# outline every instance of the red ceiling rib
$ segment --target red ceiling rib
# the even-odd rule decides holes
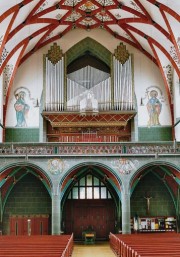
[[[161,10],[161,13],[168,29],[171,36],[172,41],[176,50],[177,55],[180,61],[180,54],[178,46],[172,30],[169,22],[168,21],[168,20],[164,12],[164,11]]]
[[[15,11],[9,24],[3,39],[2,44],[0,50],[0,57],[2,53],[4,47],[7,42],[7,39],[10,31],[14,22],[15,18],[16,18],[19,11],[18,9],[17,11]]]
[[[46,0],[40,0],[37,4],[29,14],[27,17],[27,20],[30,20],[31,18],[41,6],[45,1]]]
[[[33,0],[25,0],[20,3],[14,6],[13,6],[5,12],[0,16],[0,23],[5,19],[11,14],[15,12],[24,6],[30,3],[31,2],[35,1]]]
[[[180,78],[180,71],[177,63],[173,59],[166,49],[161,45],[157,38],[153,38],[140,29],[135,28],[132,23],[145,24],[151,25],[156,28],[159,32],[165,36],[169,45],[172,44],[176,50],[177,56],[180,60],[180,54],[178,46],[170,24],[167,17],[166,12],[179,22],[180,22],[180,15],[170,8],[170,7],[155,0],[146,0],[151,4],[156,6],[166,25],[167,31],[156,21],[153,20],[149,12],[139,0],[133,0],[132,8],[126,5],[125,0],[122,4],[119,0],[113,0],[112,4],[104,5],[95,0],[91,0],[92,5],[94,5],[98,8],[92,9],[90,17],[95,21],[95,24],[89,26],[88,29],[92,29],[101,27],[104,29],[116,38],[129,44],[139,50],[157,65],[158,65],[163,75],[166,90],[168,93],[168,85],[162,67],[163,65],[156,52],[154,46],[158,47],[169,60]],[[71,30],[75,26],[76,28],[87,29],[86,25],[81,23],[87,15],[85,11],[79,8],[83,5],[86,4],[87,0],[83,0],[76,3],[75,7],[65,4],[66,0],[57,1],[54,5],[48,7],[43,10],[39,10],[45,2],[45,0],[40,0],[27,15],[26,19],[21,23],[19,24],[11,31],[13,25],[19,13],[19,10],[31,3],[33,3],[33,0],[25,0],[20,3],[13,6],[3,13],[0,18],[0,22],[4,21],[9,15],[13,15],[7,27],[7,29],[1,43],[0,55],[2,54],[3,48],[6,48],[6,44],[10,45],[17,33],[23,29],[27,28],[33,24],[42,24],[43,28],[39,29],[26,38],[22,38],[18,44],[8,53],[0,69],[0,74],[1,74],[13,55],[19,48],[23,46],[23,50],[21,52],[15,65],[16,69],[12,72],[14,77],[17,66],[21,64],[34,53],[39,49],[46,45],[59,39]],[[154,56],[143,47],[143,44],[133,35],[132,31],[136,33],[140,36],[147,39],[147,42],[150,46],[154,54]],[[59,9],[68,11],[61,18],[60,20],[48,17],[48,14]],[[67,28],[63,31],[52,37],[46,40],[49,34],[62,25],[67,25]],[[36,43],[34,39],[31,50],[24,55],[25,49],[30,44],[29,40],[36,37],[42,33],[44,33],[40,39]],[[117,25],[131,38],[128,38],[112,30],[108,25]],[[73,10],[82,16],[74,21],[67,21],[66,19],[71,16]],[[110,11],[116,9],[121,16],[122,11],[126,14],[126,18],[117,18]],[[109,17],[109,20],[105,21],[102,20],[97,16],[98,14],[103,17],[102,13]],[[170,103],[170,94],[168,97]],[[12,88],[10,84],[8,88]]]
[[[133,31],[138,34],[142,37],[146,38],[147,40],[150,39],[154,42],[152,43],[155,44],[166,56],[172,64],[178,75],[180,78],[180,72],[179,68],[178,68],[176,63],[174,61],[171,56],[163,46],[158,42],[154,39],[148,35],[147,35],[141,31],[135,28],[134,27],[127,24],[126,23],[127,28]]]
[[[155,0],[146,0],[149,2],[155,5],[161,10],[163,10],[170,14],[170,15],[176,19],[180,22],[180,15],[174,11],[169,7],[168,7],[165,5]],[[158,4],[159,6],[160,7],[157,6]]]
[[[139,1],[140,0],[134,0],[134,1],[140,8],[148,19],[151,19],[151,17],[149,13]]]

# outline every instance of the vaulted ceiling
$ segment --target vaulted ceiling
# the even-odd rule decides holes
[[[139,50],[154,62],[160,69],[167,83],[168,89],[168,77],[165,70],[168,66],[175,70],[180,78],[180,0],[122,0],[49,0],[11,0],[9,1],[0,1],[0,24],[0,74],[6,69],[10,75],[6,87],[6,91],[8,95],[8,89],[12,83],[19,64],[20,65],[39,49],[48,44],[63,38],[71,30],[82,29],[91,33],[92,29],[106,30],[114,37],[121,41],[125,42]]]

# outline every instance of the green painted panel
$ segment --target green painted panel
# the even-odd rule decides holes
[[[8,142],[39,142],[39,128],[6,128],[5,133],[5,141]]]
[[[174,207],[173,200],[168,190],[162,181],[159,180],[154,174],[150,173],[149,172],[146,176],[141,179],[134,191],[131,197],[131,215],[132,217],[136,215],[136,213],[139,217],[154,216],[176,216],[175,205]],[[152,197],[150,200],[150,210],[148,215],[147,211],[147,200],[143,197],[148,197],[146,196]]]
[[[5,207],[3,218],[3,233],[8,235],[9,231],[9,215],[17,214],[18,215],[42,214],[51,214],[51,199],[48,193],[48,192],[44,186],[41,181],[31,174],[27,174],[24,178],[17,183],[12,190],[7,200]]]
[[[152,128],[144,127],[139,127],[138,130],[139,137],[139,141],[172,141],[172,127],[168,126],[166,127],[162,126],[164,127],[159,126],[161,127],[150,127]]]
[[[67,59],[67,65],[69,65],[69,64],[80,56],[84,54],[86,51],[90,51],[92,53],[97,57],[104,62],[110,67],[111,61],[111,52],[99,43],[96,41],[88,37],[79,42],[67,51],[66,55]]]

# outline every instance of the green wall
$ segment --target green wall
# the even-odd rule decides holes
[[[131,197],[131,215],[133,218],[136,214],[140,217],[159,216],[176,216],[176,214],[174,204],[170,194],[168,190],[162,181],[159,180],[154,174],[150,173],[149,173],[144,177],[143,177],[137,185]],[[147,212],[147,202],[145,198],[147,194],[151,197],[150,202],[150,211],[148,216]]]
[[[163,127],[159,126],[161,127],[150,127],[152,128],[144,127],[139,127],[138,130],[139,141],[172,141],[172,128],[171,126]]]
[[[38,214],[47,214],[51,215],[51,198],[42,182],[33,175],[29,174],[27,174],[24,178],[17,183],[11,191],[6,203],[3,218],[3,234],[8,234],[9,232],[9,216],[15,214],[23,215]]]
[[[106,48],[102,45],[93,39],[88,37],[79,42],[69,49],[66,53],[67,61],[67,65],[68,65],[77,58],[82,55],[87,51],[91,52],[95,56],[97,57],[105,63],[110,67],[111,63],[111,52]]]
[[[6,128],[5,133],[5,142],[39,142],[39,128]]]

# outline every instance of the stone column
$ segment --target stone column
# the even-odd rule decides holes
[[[122,192],[121,198],[122,210],[122,234],[130,234],[131,232],[131,227],[130,220],[131,216],[130,205],[130,193],[125,191],[126,192]]]
[[[52,194],[52,235],[60,235],[61,233],[61,209],[60,192],[58,184],[57,186],[54,186]]]

